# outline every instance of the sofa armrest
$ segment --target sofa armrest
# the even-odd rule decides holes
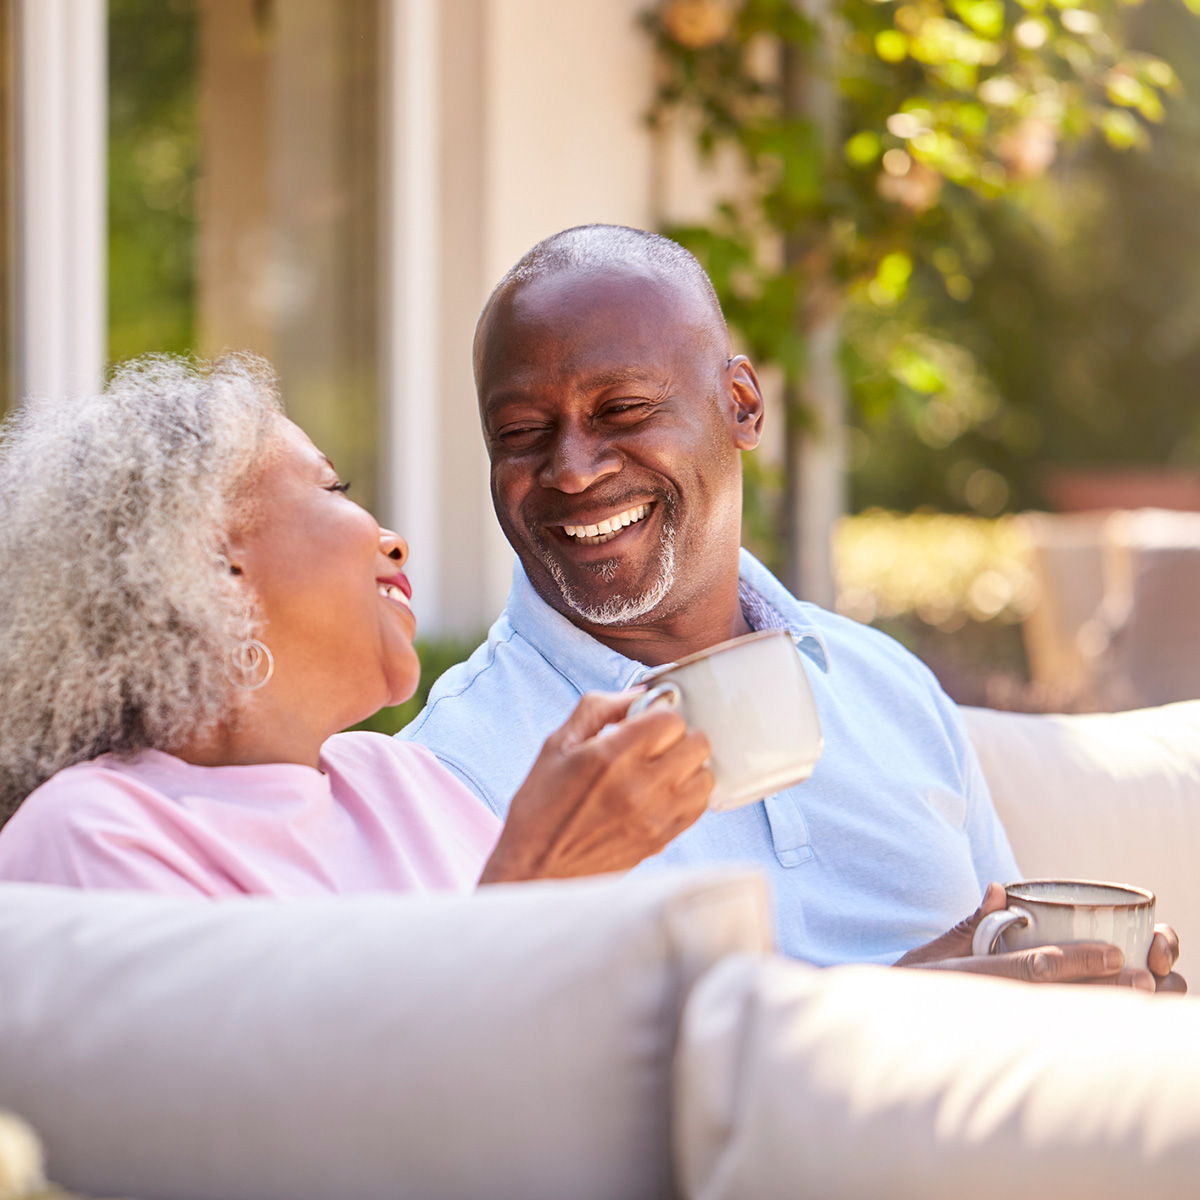
[[[747,872],[693,871],[626,879],[496,886],[469,896],[210,901],[12,885],[0,886],[0,1106],[24,1115],[45,1142],[49,1177],[86,1194],[222,1200],[392,1200],[399,1195],[441,1200],[663,1197],[672,1191],[668,1127],[669,1070],[681,1004],[694,979],[730,951],[764,949],[771,929],[765,886]]]
[[[1183,951],[1181,966],[1186,976],[1188,948],[1200,946],[1200,701],[1190,700],[1157,708],[1110,714],[1032,716],[964,707],[962,713],[1020,868],[1026,877],[1078,877],[1130,883],[1156,891],[1158,917],[1178,930]]]
[[[736,956],[716,966],[689,996],[676,1061],[675,1150],[685,1200],[839,1200],[1063,1200],[1069,1196],[1100,1200],[1194,1194],[1200,1160],[1200,1003],[1185,997],[1156,997],[1119,988],[1039,987],[966,975],[865,966],[818,969],[776,958]]]

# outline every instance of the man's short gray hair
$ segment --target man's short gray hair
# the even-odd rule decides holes
[[[544,239],[527,252],[506,274],[493,291],[484,307],[476,330],[476,356],[479,350],[479,339],[495,301],[513,288],[542,277],[564,272],[585,272],[613,266],[624,266],[644,270],[682,289],[690,290],[709,306],[714,320],[714,329],[724,330],[725,324],[720,303],[712,283],[703,267],[693,254],[680,244],[660,234],[631,227],[602,224],[590,224],[569,228]]]
[[[32,400],[21,406],[0,431],[0,823],[38,785],[62,768],[109,751],[128,754],[150,747],[171,751],[195,733],[211,729],[237,711],[231,666],[234,652],[253,635],[256,620],[250,601],[224,561],[225,541],[282,408],[269,364],[251,356],[231,356],[206,366],[167,356],[151,356],[122,365],[103,394],[72,400]]]

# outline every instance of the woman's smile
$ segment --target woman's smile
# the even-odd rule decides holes
[[[392,576],[376,579],[378,590],[380,596],[400,607],[411,614],[412,608],[410,600],[412,591],[410,583],[405,575],[401,572]]]

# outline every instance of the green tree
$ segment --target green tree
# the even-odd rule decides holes
[[[850,310],[846,342],[858,355],[850,370],[860,404],[851,485],[854,504],[911,507],[919,503],[990,514],[1000,508],[1044,507],[1054,499],[1045,485],[1055,466],[1144,466],[1200,469],[1200,415],[1195,386],[1200,367],[1200,161],[1200,47],[1193,18],[1178,4],[1152,0],[1130,15],[1130,37],[1139,45],[1171,55],[1183,87],[1145,153],[1123,154],[1099,138],[1062,158],[1052,173],[1030,185],[1022,208],[997,204],[980,213],[989,259],[972,276],[969,296],[949,298],[935,271],[916,268],[905,300],[886,314]],[[927,392],[912,389],[896,372],[897,347],[921,338],[956,350],[956,378]]]
[[[987,423],[997,407],[995,382],[961,341],[927,334],[901,308],[913,283],[935,281],[942,295],[964,303],[992,263],[991,225],[1031,220],[1042,177],[1063,149],[1100,139],[1120,151],[1143,144],[1178,83],[1166,59],[1133,48],[1127,35],[1128,7],[1115,0],[1090,0],[1087,7],[1052,0],[810,0],[803,10],[790,0],[669,0],[644,16],[659,53],[661,81],[651,120],[656,124],[682,116],[693,125],[702,153],[732,145],[741,157],[746,185],[705,224],[667,229],[707,265],[733,325],[754,358],[783,367],[787,439],[781,505],[751,504],[768,513],[790,585],[826,601],[803,554],[827,545],[827,535],[801,526],[815,499],[805,477],[822,469],[813,443],[836,441],[844,416],[841,365],[845,358],[865,382],[857,391],[862,404],[883,411],[901,395],[922,408],[953,391],[953,402],[926,414],[954,436]],[[841,343],[848,302],[863,302],[872,320],[851,319],[853,338],[848,355]],[[872,386],[871,369],[887,357],[882,386]]]

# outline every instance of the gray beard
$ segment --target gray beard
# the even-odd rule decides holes
[[[539,556],[551,575],[564,601],[571,610],[589,624],[601,626],[618,626],[632,624],[652,613],[670,593],[675,580],[675,529],[667,514],[660,548],[657,578],[640,595],[625,597],[612,597],[599,605],[589,604],[568,582],[557,559],[545,549],[538,546]],[[612,561],[596,565],[593,571],[606,581],[611,581],[616,568]]]

